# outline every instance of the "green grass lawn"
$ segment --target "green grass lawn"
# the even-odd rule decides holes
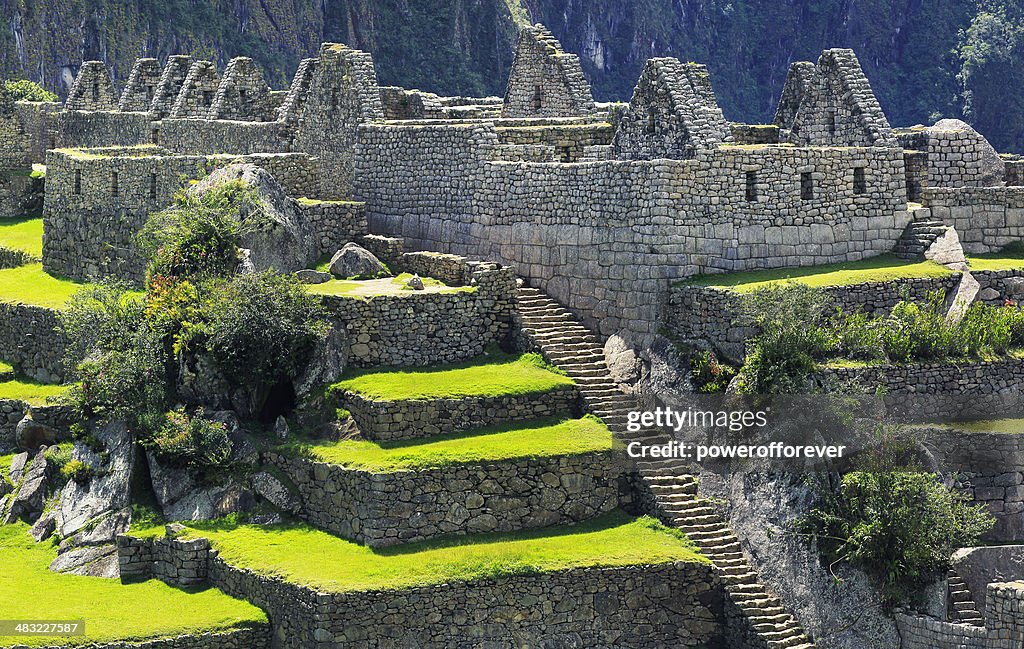
[[[569,377],[552,370],[538,354],[524,354],[517,357],[502,355],[494,360],[485,358],[462,364],[429,369],[380,371],[364,371],[331,386],[330,391],[351,391],[373,400],[410,400],[440,398],[510,396],[542,393],[574,384]]]
[[[0,382],[5,381],[13,377],[14,371],[13,366],[3,361],[0,361]]]
[[[8,381],[0,381],[0,400],[17,400],[24,401],[32,405],[42,405],[47,403],[48,398],[59,396],[65,393],[69,386],[64,385],[43,384],[17,380],[10,380]]]
[[[22,251],[38,259],[42,258],[43,218],[27,218],[12,220],[0,220],[0,248]]]
[[[461,464],[521,458],[533,458],[607,451],[612,448],[612,434],[600,420],[594,416],[557,422],[553,421],[518,424],[432,438],[428,442],[404,441],[399,443],[381,444],[376,442],[347,440],[328,444],[302,445],[294,448],[316,460],[350,468],[381,472],[435,468]]]
[[[978,420],[938,424],[943,427],[972,432],[984,432],[1010,434],[1020,434],[1024,433],[1024,419],[1020,418],[1005,418],[1007,419]]]
[[[56,309],[62,308],[73,295],[86,284],[54,277],[43,271],[42,264],[37,263],[10,269],[0,269],[0,302],[24,304]]]
[[[971,270],[981,271],[1015,270],[1024,268],[1024,255],[1017,253],[1007,253],[994,253],[972,256],[968,256],[967,259]]]
[[[861,261],[806,267],[771,269],[756,271],[700,275],[683,281],[676,285],[722,288],[745,293],[788,281],[794,281],[814,287],[840,286],[868,282],[880,282],[908,278],[942,277],[951,275],[952,271],[932,261],[917,262],[900,259],[889,254]]]
[[[679,561],[707,561],[687,538],[649,518],[635,519],[618,511],[580,525],[499,535],[491,534],[418,543],[376,550],[334,536],[306,525],[252,526],[229,523],[189,524],[195,535],[208,537],[227,563],[331,592],[397,589],[507,575],[522,574],[590,566],[648,565]]]
[[[57,553],[50,543],[36,544],[29,535],[26,524],[0,526],[0,612],[0,619],[11,620],[39,619],[58,620],[84,620],[87,636],[59,638],[0,637],[0,645],[15,644],[33,646],[56,645],[69,646],[176,636],[187,633],[244,628],[267,623],[266,614],[246,602],[234,599],[215,589],[188,592],[170,587],[157,580],[123,586],[118,580],[57,574],[47,568]]]

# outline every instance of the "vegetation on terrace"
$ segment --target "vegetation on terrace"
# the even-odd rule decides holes
[[[517,356],[494,354],[465,363],[428,369],[398,369],[387,371],[368,370],[360,371],[330,387],[332,393],[351,391],[371,400],[423,400],[445,398],[515,396],[544,393],[574,384],[570,378],[546,363],[540,355],[530,353]]]
[[[74,294],[88,285],[70,280],[52,276],[44,271],[40,262],[10,269],[0,269],[0,302],[30,305],[53,309],[62,309]]]
[[[70,646],[171,637],[183,634],[246,628],[267,623],[266,615],[256,607],[212,589],[189,591],[173,588],[157,580],[125,585],[118,580],[60,574],[49,570],[48,565],[56,556],[56,548],[50,543],[35,543],[24,524],[0,526],[0,563],[5,567],[0,573],[0,619],[13,620],[54,618],[86,620],[86,636],[61,638],[47,637],[34,638],[18,637],[17,644],[31,646]]]
[[[817,266],[783,268],[729,273],[699,275],[680,282],[676,285],[721,288],[743,293],[749,293],[791,281],[812,287],[842,286],[868,282],[882,282],[912,278],[947,277],[953,272],[932,261],[913,262],[888,255],[884,255],[860,261]]]
[[[305,525],[256,526],[227,521],[189,524],[189,535],[209,538],[223,559],[230,564],[330,592],[400,589],[428,585],[583,567],[649,565],[680,561],[706,562],[690,539],[648,517],[636,519],[618,511],[579,525],[505,534],[479,535],[410,544],[394,548],[374,550]]]
[[[0,221],[0,248],[21,251],[37,259],[41,259],[42,254],[43,218],[26,218],[22,219],[6,220]]]
[[[1020,434],[1024,433],[1024,418],[1004,418],[1000,419],[978,420],[953,422],[934,424],[938,426],[958,430],[973,432],[982,432],[1008,434]]]
[[[27,402],[31,405],[44,405],[48,400],[62,396],[68,391],[68,385],[60,385],[44,384],[14,379],[16,380],[0,381],[0,400],[15,400]]]
[[[538,421],[514,424],[431,438],[427,441],[412,440],[385,444],[370,441],[346,440],[323,444],[304,444],[285,447],[286,451],[299,453],[316,460],[349,468],[380,472],[437,468],[454,465],[525,458],[535,458],[610,451],[613,443],[611,431],[599,420],[591,415],[580,419]]]

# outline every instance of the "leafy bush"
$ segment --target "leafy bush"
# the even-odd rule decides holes
[[[202,416],[201,410],[190,416],[183,407],[166,413],[164,423],[145,443],[162,459],[168,460],[182,466],[186,466],[201,470],[205,470],[224,466],[229,462],[232,450],[232,442],[223,423],[212,421]]]
[[[733,368],[719,361],[715,354],[709,350],[694,355],[690,360],[692,378],[701,393],[712,393],[723,392],[728,387],[729,383],[736,373]]]
[[[950,556],[955,549],[976,544],[980,536],[992,528],[994,520],[983,505],[971,505],[966,495],[943,484],[935,474],[924,472],[909,458],[910,443],[892,431],[882,430],[876,451],[863,459],[860,469],[839,477],[815,477],[809,481],[815,504],[797,523],[797,530],[816,540],[825,561],[830,564],[845,561],[868,572],[880,583],[884,606],[889,607],[909,600],[948,569]]]
[[[251,190],[240,182],[229,182],[197,196],[183,192],[176,196],[174,205],[150,216],[137,238],[140,247],[150,259],[148,274],[150,280],[163,277],[201,279],[225,276],[233,273],[240,260],[238,243],[242,232],[242,214],[260,209]]]
[[[73,480],[78,483],[85,483],[93,474],[92,468],[83,462],[78,460],[71,460],[61,468],[60,472],[62,477],[67,480]]]
[[[8,80],[3,83],[6,89],[14,101],[45,102],[53,102],[58,101],[57,95],[46,90],[38,84],[28,80]]]
[[[235,276],[228,282],[217,285],[203,300],[203,314],[206,324],[203,332],[206,350],[225,377],[239,385],[250,387],[275,383],[282,378],[295,378],[305,365],[316,343],[326,335],[328,328],[320,301],[308,293],[294,277],[267,272]]]

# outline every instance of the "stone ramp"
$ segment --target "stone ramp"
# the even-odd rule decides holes
[[[814,645],[797,621],[776,596],[768,592],[743,552],[740,541],[727,526],[710,502],[697,497],[697,479],[670,460],[638,463],[640,488],[649,492],[660,517],[666,523],[686,533],[713,562],[721,574],[732,609],[726,613],[741,618],[747,630],[742,646],[772,649],[813,649]],[[627,433],[626,426],[629,411],[641,409],[636,397],[622,392],[609,373],[600,341],[566,309],[542,292],[533,288],[521,287],[518,292],[518,311],[523,334],[538,347],[544,357],[567,373],[580,387],[580,394],[586,410],[602,418],[620,439],[648,441],[636,434]],[[656,441],[659,435],[649,435],[650,441]]]

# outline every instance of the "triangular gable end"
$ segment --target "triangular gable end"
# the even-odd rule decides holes
[[[101,61],[85,61],[80,68],[65,103],[65,110],[117,110],[117,101],[109,69]]]
[[[814,63],[807,61],[799,61],[791,63],[780,98],[773,123],[781,129],[792,129],[800,104],[808,90],[813,84],[817,73]]]
[[[162,75],[162,71],[158,61],[153,58],[139,58],[134,64],[129,76],[118,105],[120,112],[148,112],[156,95],[156,90]]]
[[[169,117],[174,118],[194,118],[209,119],[211,110],[216,92],[220,84],[220,80],[215,63],[206,60],[194,61],[183,82]]]
[[[507,87],[502,112],[502,117],[572,117],[590,115],[595,109],[591,86],[584,76],[578,56],[564,52],[561,45],[542,24],[521,29]]]
[[[270,119],[268,102],[270,89],[260,69],[252,59],[247,57],[236,57],[229,62],[216,92],[210,113],[212,119],[222,119],[248,121],[262,121]]]
[[[173,109],[183,83],[194,61],[192,57],[187,55],[171,55],[168,60],[156,88],[155,95],[149,109],[152,119],[161,119],[169,115]]]

